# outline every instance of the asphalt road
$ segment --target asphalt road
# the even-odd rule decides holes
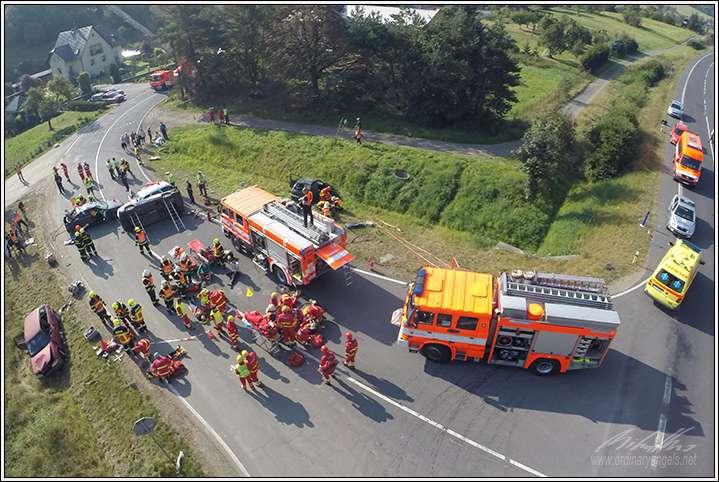
[[[624,324],[603,368],[543,379],[519,369],[464,363],[439,366],[393,346],[397,328],[389,323],[390,312],[402,304],[404,285],[356,273],[351,287],[347,287],[341,274],[329,274],[304,291],[303,296],[317,299],[328,311],[333,321],[325,331],[330,347],[342,354],[341,334],[350,329],[360,338],[357,373],[338,368],[338,379],[333,387],[323,386],[316,370],[317,349],[306,352],[307,362],[297,370],[286,366],[286,351],[274,357],[252,343],[248,330],[241,335],[260,356],[266,389],[247,395],[228,368],[236,356],[225,341],[208,340],[201,325],[195,324],[196,339],[180,342],[189,350],[188,375],[169,386],[188,406],[187,416],[200,416],[237,458],[237,475],[270,476],[409,476],[524,477],[534,475],[567,476],[709,476],[714,473],[713,318],[714,269],[713,158],[707,154],[702,182],[690,195],[697,201],[700,222],[695,239],[706,251],[706,263],[681,309],[671,314],[653,305],[640,289],[620,297],[615,303]],[[62,265],[110,302],[116,297],[134,298],[143,304],[148,327],[156,340],[175,340],[188,335],[178,319],[152,307],[140,283],[140,272],[150,266],[158,280],[157,260],[141,254],[116,223],[90,230],[102,258],[83,265],[73,246],[62,246],[63,230],[55,244]],[[126,86],[129,100],[102,118],[65,153],[66,159],[99,159],[95,171],[105,198],[125,199],[125,189],[110,179],[103,163],[108,156],[120,156],[120,133],[137,127],[147,110],[164,97],[141,86]],[[195,238],[207,243],[221,234],[218,226],[192,214],[183,217],[187,229],[179,233],[169,221],[147,227],[153,251],[160,255]],[[224,274],[215,279],[241,310],[263,309],[276,285],[241,256],[244,276],[232,291]],[[708,98],[709,118],[713,118],[713,69],[708,76],[706,97],[703,80],[713,57],[700,62],[693,72],[686,93],[687,113],[697,120],[689,125],[707,139],[702,100]],[[658,458],[655,468],[646,462],[654,455],[673,455],[677,446],[696,456],[694,463],[668,467]],[[649,266],[653,266],[665,249],[664,213],[659,213]],[[69,201],[58,194],[47,212],[58,226]],[[666,206],[676,186],[669,176],[663,176],[658,205]],[[664,444],[655,431],[666,420]],[[645,443],[629,447],[627,440]],[[661,453],[651,449],[663,445]]]

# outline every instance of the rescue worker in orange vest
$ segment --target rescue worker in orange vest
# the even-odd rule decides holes
[[[226,319],[227,334],[230,340],[231,345],[234,350],[238,349],[239,342],[238,329],[235,320],[234,316],[230,315]]]
[[[135,354],[136,354],[145,360],[148,360],[151,343],[149,339],[145,338],[142,338],[135,343],[133,350]]]
[[[235,373],[238,377],[242,385],[243,389],[248,390],[247,385],[254,390],[255,388],[252,382],[251,377],[251,372],[247,363],[243,356],[239,354],[236,359],[237,363],[234,368]]]
[[[114,341],[122,346],[127,349],[129,348],[133,348],[133,337],[132,333],[127,326],[122,323],[119,319],[116,318],[112,320],[113,326],[113,330],[112,330]]]
[[[162,381],[169,382],[169,377],[174,373],[172,359],[167,356],[160,356],[157,352],[153,354],[153,360],[150,366],[149,370],[151,374]]]
[[[159,292],[160,297],[163,298],[167,308],[171,313],[175,313],[174,305],[173,300],[175,295],[175,291],[167,280],[163,280],[161,284],[161,288]]]
[[[161,274],[166,281],[169,281],[171,278],[175,268],[173,263],[167,256],[163,256],[161,260]]]
[[[101,297],[93,291],[88,292],[89,298],[89,304],[93,312],[100,318],[101,322],[107,326],[110,330],[112,328],[111,319],[107,312],[105,304]]]
[[[262,382],[259,379],[259,375],[260,365],[259,360],[255,352],[251,351],[243,350],[241,354],[245,360],[251,373],[250,377],[250,381],[260,387],[264,386]]]
[[[224,313],[227,302],[227,298],[222,290],[211,291],[209,297],[211,306],[216,307],[220,311]]]
[[[224,332],[224,317],[222,313],[216,308],[212,308],[209,313],[209,318],[213,325],[214,329],[220,332]]]
[[[346,340],[345,345],[345,354],[344,365],[354,370],[355,368],[355,358],[358,351],[358,341],[354,338],[350,332],[346,332],[345,337]]]
[[[331,198],[331,191],[332,189],[330,185],[327,185],[319,191],[319,197],[320,201],[329,201]]]
[[[135,235],[135,240],[136,244],[139,248],[140,252],[143,253],[143,248],[148,255],[151,254],[149,246],[149,241],[144,231],[138,226],[134,227]]]
[[[297,331],[296,338],[295,336],[296,341],[305,346],[309,343],[310,338],[312,331],[309,323],[306,322],[301,325]]]
[[[178,264],[179,270],[187,277],[188,283],[192,281],[192,261],[187,253],[183,253],[180,257]]]
[[[143,333],[147,331],[146,325],[145,323],[141,305],[137,303],[134,299],[129,299],[127,304],[129,308],[130,321],[133,326],[137,331],[139,333]]]
[[[153,305],[157,306],[159,303],[155,290],[154,278],[149,270],[144,270],[142,276],[142,281],[143,285],[151,300]]]
[[[311,190],[306,187],[303,190],[303,195],[300,200],[303,216],[304,227],[307,227],[307,218],[309,217],[311,226],[314,224],[312,209],[313,201],[313,194]]]
[[[190,330],[194,329],[189,318],[188,313],[189,309],[187,305],[179,298],[175,300],[175,311],[177,315],[181,318],[186,329]]]
[[[338,363],[333,352],[326,345],[322,345],[321,350],[322,355],[321,356],[318,370],[321,374],[323,379],[326,384],[331,385],[331,378],[333,374]]]
[[[282,343],[290,347],[294,347],[296,343],[296,321],[294,316],[290,307],[284,305],[281,310],[281,314],[277,316],[277,323],[282,332]]]
[[[320,307],[314,299],[310,299],[309,304],[305,306],[302,310],[304,320],[308,322],[312,331],[314,331],[321,327],[324,316],[324,309]]]
[[[117,318],[119,318],[126,322],[129,321],[129,311],[127,307],[121,300],[118,300],[111,305],[115,313]]]

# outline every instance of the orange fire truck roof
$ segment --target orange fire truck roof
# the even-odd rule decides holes
[[[449,312],[469,313],[491,317],[493,312],[493,276],[488,274],[431,267],[425,267],[424,286],[420,294],[416,295],[414,299],[414,305],[420,309],[437,310],[445,310]]]
[[[223,204],[245,217],[249,216],[261,210],[265,204],[279,199],[278,197],[255,186],[250,186],[233,193],[220,200]]]

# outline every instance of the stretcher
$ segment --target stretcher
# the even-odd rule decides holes
[[[197,246],[202,244],[199,240],[189,241],[187,245],[190,250],[190,253],[178,245],[171,249],[168,253],[175,264],[178,264],[182,254],[187,254],[190,261],[190,268],[189,272],[192,277],[200,280],[200,287],[208,283],[212,276],[210,269],[210,262],[197,251]],[[195,253],[201,262],[199,263],[191,253]]]
[[[275,355],[279,352],[279,342],[280,338],[279,331],[275,324],[267,319],[259,311],[243,312],[242,320],[246,328],[250,329],[254,342],[270,354]]]

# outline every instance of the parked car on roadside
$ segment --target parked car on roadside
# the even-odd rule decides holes
[[[696,210],[695,203],[691,200],[678,194],[673,197],[669,207],[669,217],[667,225],[667,229],[679,237],[690,239],[694,234],[696,223]]]
[[[678,100],[672,100],[667,110],[667,114],[672,117],[677,118],[681,120],[683,117],[684,112],[683,109],[683,103]]]
[[[66,354],[62,332],[60,328],[60,317],[48,304],[40,306],[27,315],[24,321],[24,344],[31,361],[32,373],[39,377],[44,377],[49,375],[62,367],[66,360]]]
[[[306,178],[302,178],[300,179],[290,179],[289,184],[291,188],[290,195],[291,199],[295,202],[299,202],[299,200],[303,195],[303,190],[306,186],[313,194],[313,205],[319,201],[319,192],[328,184],[321,180]],[[339,192],[332,186],[331,195],[341,198]]]
[[[97,93],[90,97],[90,101],[99,101],[104,102],[107,104],[120,103],[126,100],[126,97],[124,91],[120,90],[111,89],[104,92]]]
[[[88,202],[78,207],[66,212],[63,218],[64,225],[68,233],[74,233],[76,224],[84,227],[102,223],[108,220],[112,220],[116,219],[118,210],[121,204],[113,201],[95,201]]]

